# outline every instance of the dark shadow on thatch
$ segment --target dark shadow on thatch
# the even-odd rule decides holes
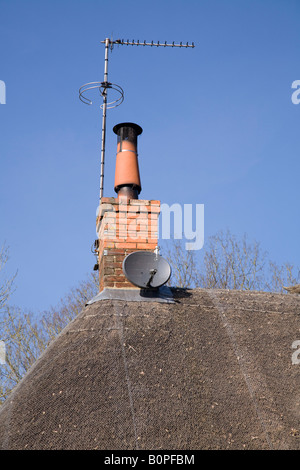
[[[192,296],[192,289],[175,287],[171,287],[171,290],[173,294],[175,300],[180,301],[178,300],[183,299],[188,298]]]

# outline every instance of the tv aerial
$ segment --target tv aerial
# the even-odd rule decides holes
[[[156,252],[143,251],[139,251],[128,254],[123,261],[123,271],[128,280],[134,285],[143,289],[157,289],[166,283],[170,279],[171,273],[171,268],[168,262]]]
[[[111,109],[120,105],[124,100],[124,90],[118,85],[108,81],[108,61],[109,49],[112,51],[115,44],[117,45],[138,46],[185,48],[193,48],[195,47],[194,43],[190,44],[188,42],[184,45],[181,41],[179,44],[171,43],[149,42],[132,41],[121,39],[114,40],[107,38],[100,43],[105,44],[104,71],[104,77],[103,82],[93,82],[87,83],[79,88],[79,99],[84,103],[90,105],[92,104],[92,100],[86,96],[98,89],[98,91],[103,100],[102,104],[99,106],[102,110],[102,126],[101,149],[100,186],[100,203],[103,196],[104,180],[105,147],[106,135],[106,117],[107,109]],[[113,91],[115,96],[112,100],[108,102],[108,91]]]

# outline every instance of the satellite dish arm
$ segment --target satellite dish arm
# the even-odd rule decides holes
[[[150,278],[146,286],[147,287],[152,287],[151,284],[152,281],[154,276],[157,272],[157,269],[153,269],[151,270],[150,271]]]

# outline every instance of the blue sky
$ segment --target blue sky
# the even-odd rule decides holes
[[[299,194],[300,106],[292,103],[292,81],[300,79],[299,53],[300,47],[300,2],[296,0],[156,0],[149,2],[87,0],[33,1],[0,0],[0,79],[6,83],[6,105],[0,105],[0,244],[5,242],[11,247],[8,273],[18,270],[17,289],[11,300],[18,306],[38,312],[53,305],[92,270],[94,258],[89,250],[95,238],[95,215],[99,196],[101,112],[98,106],[86,106],[78,100],[78,88],[87,82],[103,80],[104,47],[101,41],[108,37],[152,41],[195,42],[195,49],[171,49],[118,46],[109,54],[109,80],[121,86],[125,92],[125,101],[121,106],[108,112],[104,196],[115,196],[113,191],[116,139],[111,127],[120,122],[132,120],[145,130],[139,140],[139,160],[142,183],[141,199],[158,199],[165,203],[205,204],[205,238],[227,227],[238,236],[246,233],[261,244],[278,264],[287,261],[299,266]]]

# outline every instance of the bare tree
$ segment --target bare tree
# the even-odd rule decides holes
[[[270,290],[270,291],[286,293],[284,286],[293,286],[297,283],[296,272],[296,268],[291,264],[287,262],[282,265],[279,265],[274,262],[270,261],[269,264],[269,275],[266,281],[266,290]]]
[[[207,239],[203,249],[199,252],[185,250],[185,244],[180,240],[175,240],[163,251],[172,267],[172,276],[169,284],[179,287],[190,288],[196,287],[247,290],[258,290],[280,292],[284,292],[283,286],[296,283],[296,268],[289,263],[279,266],[269,259],[268,253],[262,249],[257,241],[249,241],[247,234],[239,239],[228,230],[225,232],[221,231]]]
[[[44,312],[41,318],[41,324],[42,330],[47,342],[51,341],[67,324],[81,312],[87,302],[97,294],[99,290],[98,276],[93,272],[86,280],[81,282],[78,286],[72,289],[60,302],[57,306],[51,307],[49,311]]]
[[[1,352],[1,356],[0,379],[2,379],[3,371],[6,366],[6,343],[7,339],[6,328],[6,321],[3,315],[7,307],[8,300],[14,289],[14,282],[17,273],[7,278],[5,275],[5,270],[7,263],[9,259],[9,248],[5,243],[0,250],[0,330]],[[4,390],[8,385],[1,380],[0,380],[0,401]]]
[[[86,302],[96,295],[98,291],[98,283],[94,273],[85,281],[81,282],[79,286],[71,290],[67,296],[61,300],[58,306],[53,307],[39,315],[23,311],[19,308],[7,306],[3,309],[1,320],[1,339],[6,343],[6,363],[0,367],[0,403],[7,397],[10,392],[18,383],[30,367],[38,358],[50,343],[71,320],[80,313]]]
[[[194,287],[199,283],[198,277],[199,275],[198,261],[194,250],[186,250],[185,245],[182,240],[177,239],[172,241],[172,243],[168,243],[167,247],[163,251],[163,253],[170,264],[172,268],[172,275],[170,280],[168,284],[171,285],[183,288]]]
[[[42,339],[39,334],[39,329],[32,314],[23,312],[19,309],[8,306],[2,314],[2,329],[1,334],[6,346],[6,357],[5,364],[0,367],[0,401],[4,399],[9,391],[19,382],[25,373],[42,351],[45,346]]]
[[[261,250],[259,242],[254,241],[250,243],[246,235],[239,240],[232,234],[228,231],[225,233],[221,231],[209,238],[204,254],[203,267],[205,268],[200,271],[199,278],[200,283],[203,287],[212,288],[220,288],[244,290],[256,290],[261,289],[264,283],[265,270],[267,259],[267,253]]]
[[[5,243],[0,250],[0,313],[6,304],[9,298],[13,291],[13,286],[17,273],[8,278],[4,277],[4,271],[9,258],[9,249]]]

